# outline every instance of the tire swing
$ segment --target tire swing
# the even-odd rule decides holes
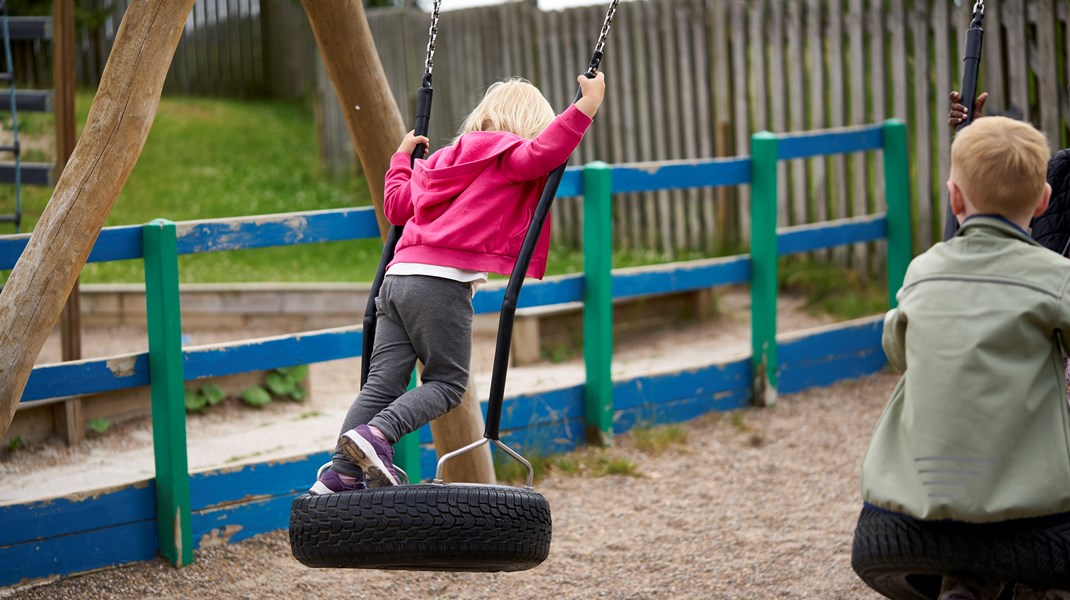
[[[525,570],[538,566],[548,557],[551,539],[551,515],[548,501],[532,489],[533,471],[530,463],[498,438],[514,316],[523,280],[564,171],[564,163],[549,174],[505,291],[497,337],[484,438],[440,457],[432,484],[401,485],[313,496],[305,493],[294,500],[291,510],[290,543],[294,557],[308,567],[360,568],[406,570],[499,572]],[[528,470],[524,487],[442,482],[442,472],[447,461],[492,442]],[[403,228],[395,225],[389,231],[365,315],[361,381],[366,383],[375,329],[375,300]],[[426,136],[432,97],[431,75],[441,0],[434,1],[425,68],[419,93],[415,132]],[[612,0],[585,76],[593,77],[601,62],[605,44],[619,0]],[[423,146],[413,152],[413,159],[424,154]]]
[[[940,595],[943,575],[1009,582],[1000,595],[1001,600],[1010,600],[1018,583],[1040,589],[1070,590],[1070,515],[1060,515],[980,524],[951,521],[927,521],[865,505],[858,520],[852,547],[852,568],[867,585],[889,598],[897,600],[936,600]],[[967,34],[962,87],[963,98],[971,103],[977,92],[977,77],[983,34],[984,1],[978,0],[974,7],[973,17]],[[958,224],[949,209],[945,227],[945,240],[953,236]],[[971,109],[960,129],[972,121],[973,113]]]

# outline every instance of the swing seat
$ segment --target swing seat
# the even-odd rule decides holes
[[[308,567],[487,572],[520,571],[538,566],[548,557],[551,540],[551,521],[549,504],[543,496],[530,490],[505,486],[477,484],[420,484],[397,486],[313,496],[305,494],[295,499],[291,507],[290,541],[293,557]]]
[[[942,576],[971,577],[1030,585],[1035,588],[1070,591],[1070,514],[982,524],[947,521],[925,521],[865,506],[862,511],[856,528],[852,550],[852,568],[871,588],[894,600],[934,600],[939,597]],[[1000,598],[1011,598],[1014,586],[1009,584]]]

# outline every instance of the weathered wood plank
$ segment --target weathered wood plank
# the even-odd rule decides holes
[[[711,32],[711,64],[713,84],[713,121],[715,146],[714,155],[720,157],[728,156],[734,147],[729,139],[731,133],[730,124],[734,118],[730,85],[733,80],[730,76],[732,59],[727,33],[729,23],[727,2],[720,0],[705,0],[707,9],[707,26]],[[715,202],[715,224],[718,248],[724,248],[735,235],[734,223],[730,224],[730,214],[734,214],[729,205],[732,195],[728,190],[718,189]]]
[[[1061,148],[1059,144],[1061,135],[1061,121],[1059,116],[1060,96],[1060,84],[1057,74],[1056,41],[1056,14],[1053,0],[1033,0],[1036,11],[1036,19],[1034,24],[1036,35],[1036,50],[1038,98],[1039,102],[1039,126],[1048,138],[1049,145],[1053,152]]]
[[[843,0],[829,0],[829,30],[828,35],[829,77],[828,98],[827,105],[829,109],[829,123],[831,127],[843,127],[847,122],[847,110],[844,80],[844,31],[843,24],[844,4]],[[847,179],[847,161],[844,155],[834,155],[830,161],[832,176],[832,210],[830,216],[834,218],[844,218],[850,216]],[[836,247],[832,253],[835,263],[846,268],[848,259],[848,247]]]
[[[691,0],[689,7],[691,14],[690,20],[692,40],[691,54],[694,58],[693,80],[697,83],[694,87],[694,101],[697,118],[696,124],[697,130],[692,134],[697,140],[696,156],[704,158],[714,157],[713,139],[714,133],[712,124],[713,118],[710,91],[712,75],[710,68],[710,53],[708,41],[708,32],[705,26],[707,16],[704,3],[700,0]],[[711,252],[716,248],[714,215],[716,210],[714,190],[703,190],[699,195],[699,208],[702,237],[698,249]]]
[[[808,0],[807,30],[811,75],[809,83],[810,95],[810,129],[821,129],[826,127],[826,81],[824,65],[824,46],[825,34],[823,26],[823,0]],[[826,161],[823,157],[810,161],[811,182],[810,193],[811,214],[813,221],[824,221],[829,219],[827,174]]]
[[[671,86],[677,89],[679,96],[679,102],[676,109],[680,114],[679,124],[680,128],[677,135],[677,156],[681,158],[694,159],[699,157],[697,139],[703,135],[698,126],[697,114],[700,109],[696,102],[695,88],[702,86],[701,80],[695,80],[690,77],[693,70],[691,28],[690,23],[694,16],[690,13],[688,1],[684,0],[674,4],[674,19],[676,43],[676,54],[679,60],[679,71],[684,79],[691,79],[692,85],[686,86]],[[681,212],[686,231],[686,243],[681,245],[688,250],[700,250],[703,245],[701,237],[701,220],[698,190],[692,190],[681,196],[681,201],[685,203]]]
[[[961,82],[961,75],[952,74],[951,62],[960,63],[962,57],[960,52],[951,50],[949,36],[949,3],[937,1],[933,4],[932,18],[936,82],[933,98],[935,103],[934,114],[936,140],[937,168],[935,175],[937,182],[946,181],[950,167],[950,130],[947,126],[945,115],[949,90],[959,87],[957,82]],[[938,192],[934,196],[934,214],[937,218],[936,235],[942,236],[947,206],[946,194],[942,185],[937,185]]]
[[[805,26],[804,15],[805,5],[801,2],[787,2],[788,51],[790,58],[789,94],[785,101],[790,113],[790,131],[800,132],[806,129],[806,96],[804,83],[805,69],[805,50],[803,30]],[[791,160],[791,191],[792,195],[791,212],[788,224],[801,224],[809,221],[809,199],[806,160]]]
[[[905,26],[906,28],[905,0],[890,0],[891,8],[891,13],[886,23],[890,33],[891,41],[892,97],[890,117],[900,119],[909,122],[908,106],[908,95],[911,88],[907,70],[907,64],[908,56],[907,51]]]
[[[909,122],[915,147],[916,174],[916,225],[915,240],[920,248],[928,248],[936,239],[936,214],[942,221],[942,198],[937,200],[933,195],[931,136],[933,125],[931,117],[931,102],[928,72],[929,68],[928,62],[915,61],[910,85],[914,93],[914,118]],[[915,2],[910,15],[910,26],[914,56],[929,56],[929,45],[930,23],[928,2]],[[934,206],[941,208],[934,212]]]
[[[849,0],[847,23],[850,50],[845,65],[849,87],[847,106],[849,110],[849,124],[857,126],[867,122],[865,83],[862,74],[866,72],[865,47],[865,29],[864,0]],[[869,214],[868,201],[867,166],[870,156],[857,154],[851,157],[851,188],[848,215],[857,216]],[[869,246],[862,244],[851,247],[852,263],[855,269],[865,273],[869,268]]]
[[[868,118],[873,122],[880,123],[886,118],[888,102],[885,86],[886,60],[885,21],[884,5],[883,0],[867,0],[869,13],[866,18],[866,35],[869,40],[870,59],[868,68],[870,76],[868,82],[871,111]],[[867,196],[867,210],[872,213],[885,211],[883,159],[872,153],[869,157],[874,174]]]
[[[793,100],[786,94],[787,80],[785,68],[784,2],[771,2],[771,20],[769,24],[770,30],[767,35],[770,39],[770,58],[769,73],[770,91],[769,106],[771,114],[770,122],[773,131],[779,135],[788,132],[787,117],[788,106]],[[791,209],[789,203],[790,192],[788,174],[788,163],[781,161],[778,165],[778,226],[785,226],[791,223]]]
[[[746,4],[745,0],[733,0],[730,7],[732,68],[733,76],[733,88],[735,108],[735,155],[749,155],[751,129],[749,108],[750,100],[748,81],[747,46],[745,36],[745,16]],[[738,237],[743,243],[749,242],[751,224],[750,185],[738,187],[737,215]]]
[[[1032,121],[1033,115],[1029,100],[1029,76],[1030,72],[1028,63],[1029,51],[1026,28],[1025,5],[1024,0],[1007,0],[1001,3],[1001,15],[1004,20],[1006,39],[1006,55],[1008,80],[1008,97],[1010,110],[1018,109],[1025,120]]]
[[[665,60],[663,47],[665,43],[665,5],[657,3],[645,3],[647,22],[657,26],[649,28],[648,50],[650,69],[651,111],[652,115],[663,115],[668,108],[664,95],[666,87],[673,84],[675,77],[670,78],[664,69]],[[664,253],[671,253],[675,248],[674,230],[671,216],[672,206],[672,198],[667,191],[656,192],[659,239],[658,249]],[[665,128],[652,124],[654,157],[664,160],[670,156]]]

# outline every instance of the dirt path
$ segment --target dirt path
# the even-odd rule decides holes
[[[175,571],[159,560],[72,578],[27,589],[0,591],[0,596],[23,599],[64,598],[227,598],[364,597],[381,593],[394,598],[558,598],[877,599],[852,573],[849,562],[851,536],[860,504],[857,482],[859,464],[873,426],[896,379],[884,374],[784,397],[774,410],[747,409],[740,418],[713,414],[686,424],[687,446],[652,455],[638,451],[631,436],[621,436],[611,452],[634,462],[639,476],[590,477],[554,474],[535,487],[551,501],[555,534],[548,561],[531,571],[511,574],[464,574],[318,570],[306,569],[291,557],[285,532],[262,535],[239,544],[198,550],[194,565]]]

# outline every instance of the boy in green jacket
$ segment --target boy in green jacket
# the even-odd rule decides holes
[[[1065,391],[1061,339],[1070,336],[1070,273],[1066,259],[1034,242],[1027,231],[1031,218],[1045,212],[1052,191],[1045,178],[1049,152],[1044,135],[1026,123],[1002,117],[979,119],[955,137],[948,188],[951,206],[961,226],[954,238],[936,245],[910,263],[896,308],[886,315],[882,342],[890,363],[903,374],[877,426],[863,463],[861,485],[864,500],[871,506],[923,520],[948,520],[979,523],[1070,513],[1070,412]],[[946,577],[941,600],[994,599],[1004,582],[959,581]],[[1029,598],[1063,598],[1062,592],[1037,592]]]

